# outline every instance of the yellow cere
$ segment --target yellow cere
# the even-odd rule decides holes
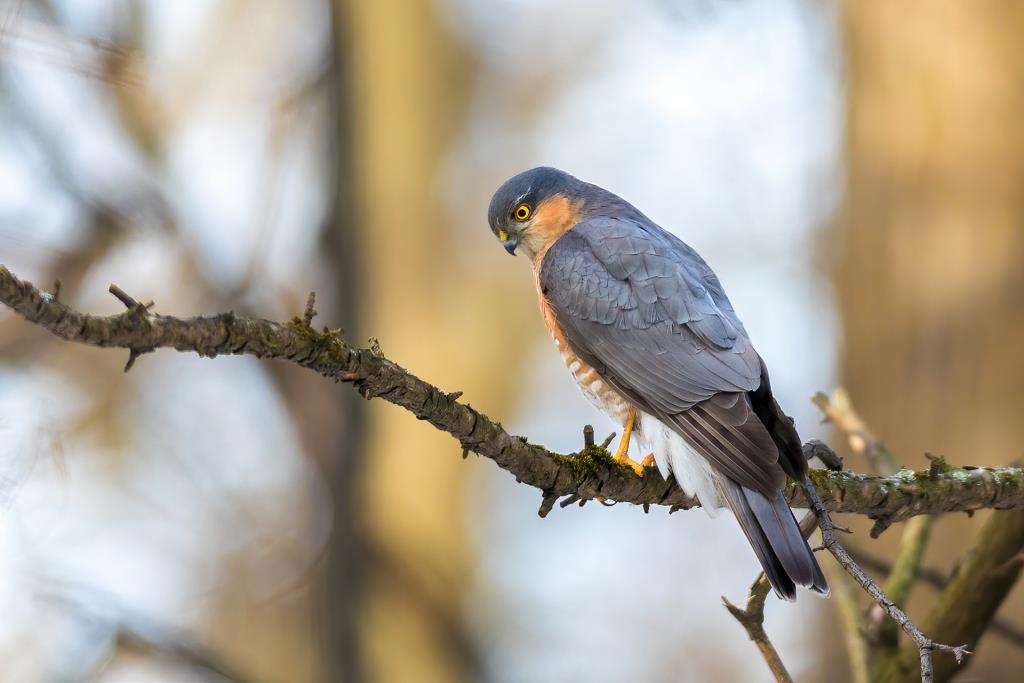
[[[498,233],[498,237],[501,242],[507,241],[508,237],[508,233],[507,232],[503,230],[499,230]]]

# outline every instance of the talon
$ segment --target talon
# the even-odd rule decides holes
[[[623,434],[616,452],[613,457],[616,462],[629,467],[639,476],[643,476],[647,458],[645,458],[645,463],[638,463],[629,457],[628,452],[632,433],[634,428],[636,416],[636,412],[635,408],[630,408],[623,430]],[[650,456],[652,461],[653,463],[653,457]]]
[[[657,466],[653,452],[648,454],[644,457],[640,463],[643,468],[653,467]]]
[[[638,477],[643,477],[645,470],[642,464],[632,460],[627,457],[620,463],[628,466],[635,472]]]

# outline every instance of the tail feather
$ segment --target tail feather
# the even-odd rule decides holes
[[[814,555],[803,536],[795,517],[781,493],[770,499],[762,494],[722,478],[720,484],[724,498],[735,515],[768,578],[773,589],[780,598],[791,601],[796,600],[796,586],[803,586],[826,596],[830,590]]]

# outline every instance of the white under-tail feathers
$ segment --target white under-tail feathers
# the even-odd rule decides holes
[[[638,410],[638,422],[635,426],[634,437],[644,448],[643,453],[652,452],[656,463],[666,481],[672,473],[684,492],[699,499],[702,507],[710,517],[715,517],[719,509],[727,505],[708,461],[700,455],[677,433],[655,417]],[[555,343],[565,363],[583,394],[592,404],[618,424],[624,425],[631,406],[616,393],[607,391],[607,385],[599,378],[587,382],[583,379],[589,372],[581,372],[583,362],[556,339]]]
[[[700,501],[702,507],[710,517],[715,517],[719,509],[727,505],[720,492],[714,474],[708,461],[698,453],[677,433],[655,417],[641,412],[639,416],[639,430],[636,436],[646,450],[652,452],[656,463],[663,477],[667,480],[670,474],[674,475],[678,484],[687,495],[696,496]]]

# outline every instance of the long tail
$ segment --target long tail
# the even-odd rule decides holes
[[[796,586],[803,586],[823,595],[828,595],[829,588],[814,555],[802,534],[799,526],[783,495],[779,492],[773,500],[758,492],[741,486],[723,477],[719,477],[719,486],[726,501],[738,520],[775,592],[780,598],[790,601],[796,600]]]

